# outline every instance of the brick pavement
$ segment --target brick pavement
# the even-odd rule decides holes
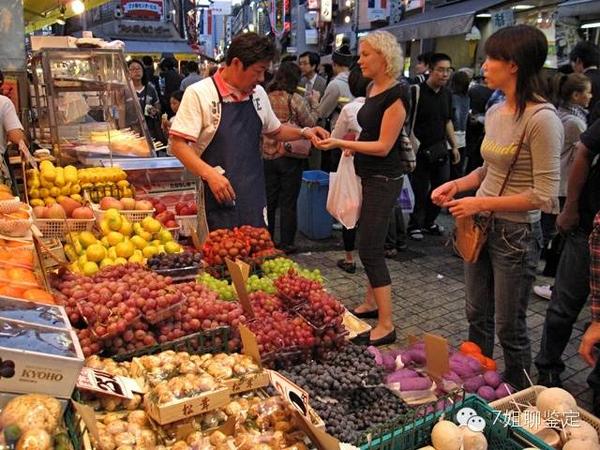
[[[394,318],[399,337],[398,344],[407,344],[407,335],[419,335],[425,332],[434,332],[447,338],[454,347],[467,338],[467,323],[464,310],[465,298],[462,263],[444,244],[447,238],[426,236],[423,242],[408,241],[409,249],[394,260],[387,260],[392,279]],[[327,282],[327,287],[350,308],[357,306],[365,295],[366,275],[357,259],[357,274],[348,274],[336,267],[336,261],[343,256],[340,233],[336,232],[332,239],[318,242],[310,241],[299,234],[298,245],[302,253],[295,255],[294,259],[308,267],[320,269]],[[589,309],[585,308],[575,326],[571,341],[563,356],[567,368],[563,375],[564,387],[578,398],[581,407],[591,410],[592,394],[585,380],[590,370],[579,356],[577,351],[585,325],[590,319]],[[532,294],[528,315],[528,321],[534,359],[539,349],[546,309],[548,302]],[[504,360],[500,346],[497,342],[494,354],[499,370],[504,370]],[[441,216],[440,222],[448,227],[452,221],[446,216]],[[537,381],[537,374],[533,366],[532,380]],[[551,281],[539,276],[538,283]]]

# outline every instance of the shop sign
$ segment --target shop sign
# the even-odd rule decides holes
[[[304,15],[305,27],[305,45],[314,45],[318,44],[318,11],[306,11]]]
[[[310,10],[318,10],[319,8],[319,0],[308,0],[307,4],[307,8]]]
[[[368,0],[368,19],[370,22],[386,20],[389,14],[388,0]]]
[[[325,22],[331,22],[332,18],[332,0],[321,0],[320,11],[320,16],[322,21]]]
[[[216,1],[211,5],[210,10],[211,10],[213,15],[218,16],[227,16],[231,15],[232,10],[231,6],[231,2],[217,1]]]
[[[404,6],[405,7],[405,11],[409,11],[418,9],[422,9],[424,6],[424,1],[426,0],[401,0],[401,2]]]
[[[157,20],[161,20],[163,15],[163,0],[142,0],[144,1],[121,0],[124,17],[128,19]]]
[[[493,30],[495,31],[508,26],[513,26],[515,23],[514,11],[512,9],[503,10],[494,12],[493,11],[491,21]]]
[[[126,36],[141,36],[148,37],[149,35],[155,37],[172,37],[171,28],[164,26],[158,26],[147,24],[143,25],[139,24],[126,24],[120,23],[118,26],[118,31],[119,35]]]

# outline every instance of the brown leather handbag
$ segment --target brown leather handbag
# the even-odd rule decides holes
[[[453,244],[455,251],[465,262],[472,263],[477,262],[482,249],[487,239],[489,228],[493,219],[494,213],[492,212],[486,217],[469,216],[455,219],[455,227],[453,235]],[[506,188],[521,151],[525,137],[526,127],[521,136],[513,159],[503,183],[498,196],[502,196]],[[532,114],[532,118],[539,111],[551,108],[541,108]]]

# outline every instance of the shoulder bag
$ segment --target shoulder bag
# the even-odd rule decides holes
[[[477,262],[481,251],[487,239],[489,228],[493,220],[494,214],[492,211],[486,218],[480,218],[475,216],[471,216],[455,219],[455,227],[453,235],[453,245],[456,252],[465,262],[472,263]],[[507,186],[513,170],[519,157],[523,144],[527,127],[525,126],[519,141],[515,154],[502,185],[498,196],[502,196]],[[549,108],[541,108],[532,114],[532,118],[538,112]]]
[[[311,146],[311,141],[306,139],[301,139],[282,143],[284,156],[301,159],[309,158]],[[294,120],[294,111],[292,107],[292,94],[288,98],[288,111],[289,115],[286,123],[292,127],[300,129],[300,128],[297,124],[297,116]]]

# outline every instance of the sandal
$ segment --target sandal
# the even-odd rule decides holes
[[[416,241],[420,241],[424,239],[424,236],[421,230],[422,229],[412,229],[414,230],[410,230],[408,233],[409,238]]]
[[[353,274],[356,272],[356,264],[353,262],[349,262],[344,259],[341,259],[337,261],[337,266],[341,269],[348,273]]]

